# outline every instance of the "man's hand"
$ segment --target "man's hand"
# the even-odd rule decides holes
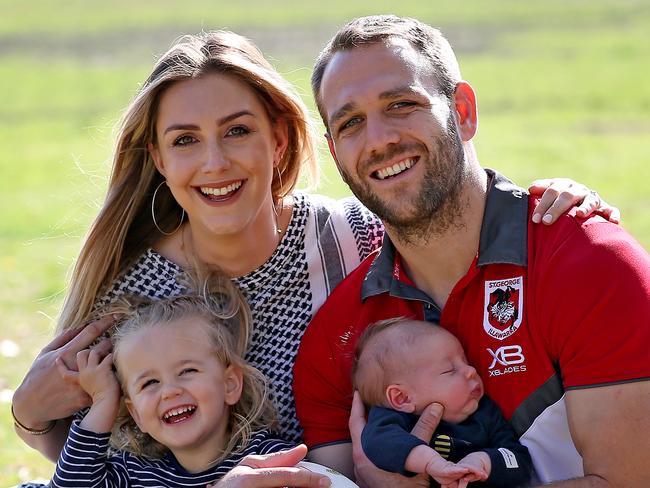
[[[288,486],[306,488],[322,488],[329,487],[331,483],[328,477],[300,468],[292,467],[306,456],[307,450],[306,445],[300,445],[294,448],[267,455],[254,455],[246,456],[241,462],[214,485],[208,485],[208,488],[278,488]]]
[[[364,406],[357,392],[355,392],[349,422],[349,427],[353,446],[352,450],[356,483],[362,488],[396,488],[423,487],[428,488],[430,483],[428,475],[423,474],[410,478],[378,469],[365,455],[361,445],[361,434],[366,423]],[[425,408],[417,424],[412,430],[412,434],[426,442],[429,443],[442,417],[443,407],[439,404],[434,403]]]

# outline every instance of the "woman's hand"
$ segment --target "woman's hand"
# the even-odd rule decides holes
[[[329,487],[331,483],[328,477],[301,468],[293,467],[297,463],[304,458],[307,453],[306,445],[300,445],[294,448],[267,455],[253,455],[247,456],[234,468],[215,484],[207,486],[214,488],[270,488],[283,487],[322,488]]]
[[[583,217],[596,213],[614,223],[620,223],[620,213],[619,209],[608,204],[595,192],[584,185],[567,178],[536,179],[528,189],[532,195],[543,196],[531,215],[534,223],[552,224],[564,213],[577,205],[576,216]]]
[[[43,348],[32,364],[21,384],[14,394],[12,404],[15,417],[22,425],[35,430],[43,429],[54,420],[67,418],[81,409],[90,405],[90,398],[79,385],[74,375],[62,376],[56,365],[57,357],[71,370],[76,370],[76,354],[86,348],[112,326],[113,317],[105,317],[82,328],[61,333]],[[52,435],[33,436],[21,430],[16,431],[28,445],[38,450],[51,459],[56,459],[65,439],[61,437],[60,429],[54,429]],[[110,341],[104,340],[94,347],[104,356],[110,349]],[[58,438],[50,441],[52,437]]]

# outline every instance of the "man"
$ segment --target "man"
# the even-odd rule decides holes
[[[414,19],[380,16],[357,19],[344,27],[328,44],[317,61],[311,84],[326,128],[329,146],[340,172],[356,196],[383,220],[388,235],[380,252],[371,256],[334,291],[305,333],[295,369],[296,404],[312,460],[349,472],[353,453],[358,482],[367,486],[410,486],[407,478],[393,478],[371,466],[357,445],[364,420],[357,398],[352,406],[352,389],[349,375],[357,337],[369,323],[402,315],[436,322],[456,335],[485,382],[486,391],[497,403],[531,452],[539,481],[559,487],[650,487],[650,472],[645,465],[650,447],[650,260],[644,249],[619,227],[598,217],[585,219],[566,214],[553,226],[534,226],[529,223],[535,200],[502,176],[481,167],[471,141],[477,129],[477,107],[474,91],[462,78],[452,49],[438,31]]]

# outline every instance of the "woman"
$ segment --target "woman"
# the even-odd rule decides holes
[[[249,40],[226,31],[181,38],[160,60],[125,113],[119,131],[107,197],[86,238],[76,263],[58,324],[59,335],[40,353],[14,396],[12,409],[19,434],[28,444],[55,460],[67,436],[71,416],[91,402],[73,380],[59,376],[53,362],[60,356],[69,368],[74,365],[76,353],[90,344],[111,325],[106,318],[83,328],[96,310],[125,292],[159,298],[181,294],[184,288],[175,278],[199,262],[216,265],[231,275],[251,304],[254,322],[251,343],[246,359],[269,377],[284,438],[294,441],[300,438],[291,391],[291,369],[303,330],[332,288],[370,252],[379,245],[383,231],[379,220],[353,198],[338,202],[293,191],[301,172],[315,174],[316,159],[308,113],[299,97]],[[540,217],[548,209],[557,192],[553,190],[544,197]],[[566,202],[561,210],[552,207],[551,216],[557,216],[572,202]],[[105,341],[95,346],[104,355],[109,347]],[[572,196],[581,198],[588,194],[582,187]]]

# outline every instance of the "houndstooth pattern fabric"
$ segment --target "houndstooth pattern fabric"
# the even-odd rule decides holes
[[[345,215],[349,222],[354,235],[358,250],[363,259],[373,251],[380,247],[384,234],[384,230],[383,226],[377,217],[367,209],[355,198],[348,198],[341,201],[343,206]]]
[[[281,435],[288,441],[300,442],[301,430],[297,421],[292,390],[293,367],[300,340],[313,315],[339,281],[372,251],[380,246],[383,230],[380,221],[354,198],[337,201],[324,197],[295,192],[292,218],[279,246],[267,262],[252,272],[235,280],[250,304],[253,318],[253,330],[246,360],[266,375],[271,386],[271,395],[278,412]],[[97,307],[104,306],[123,294],[135,294],[157,299],[178,295],[186,290],[176,279],[183,272],[180,267],[152,250],[147,250],[137,262],[120,277],[97,303]]]

